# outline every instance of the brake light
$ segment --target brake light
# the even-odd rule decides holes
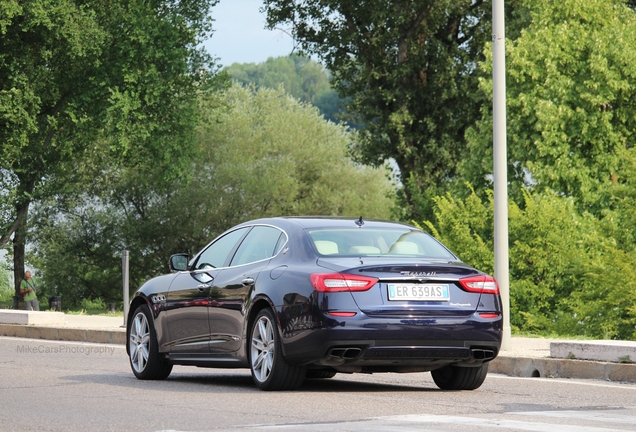
[[[364,291],[368,290],[378,282],[378,278],[356,275],[337,273],[330,274],[312,274],[310,277],[311,282],[316,291],[323,292],[344,292],[349,291],[353,292],[360,291]]]
[[[491,294],[499,294],[499,289],[497,281],[491,276],[485,275],[480,275],[478,276],[473,276],[465,278],[459,279],[459,283],[463,289],[469,292]]]

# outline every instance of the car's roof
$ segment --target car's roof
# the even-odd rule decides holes
[[[270,223],[276,225],[284,221],[296,223],[305,229],[339,227],[350,227],[354,228],[358,226],[356,223],[360,221],[360,217],[308,216],[286,216],[263,219],[247,222],[244,224],[263,223]],[[415,227],[398,222],[374,219],[365,219],[363,216],[362,220],[364,224],[363,227],[387,228],[392,227],[397,227],[409,229],[416,229]]]

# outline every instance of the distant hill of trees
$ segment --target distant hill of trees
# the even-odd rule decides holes
[[[281,85],[288,94],[302,102],[314,105],[325,119],[336,123],[342,120],[341,115],[344,111],[343,103],[336,91],[332,89],[329,82],[330,74],[321,64],[307,57],[295,54],[284,57],[270,58],[264,63],[235,63],[224,69],[231,77],[235,81],[241,84],[276,89]]]

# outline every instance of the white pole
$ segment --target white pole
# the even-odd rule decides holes
[[[493,22],[493,123],[494,183],[494,273],[500,287],[503,310],[503,333],[502,350],[509,350],[511,338],[510,317],[509,271],[508,228],[507,162],[506,125],[505,37],[504,6],[504,0],[493,0],[492,8]]]
[[[126,327],[130,300],[129,297],[129,250],[124,250],[122,254],[122,266],[123,288],[123,302],[124,322],[123,326]]]

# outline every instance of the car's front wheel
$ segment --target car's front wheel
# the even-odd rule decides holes
[[[172,365],[164,361],[159,354],[158,345],[155,329],[151,323],[150,312],[147,304],[142,304],[134,311],[130,326],[128,342],[130,364],[134,374],[138,379],[149,380],[162,380],[168,377],[172,369]]]
[[[249,338],[250,344],[249,350],[251,371],[254,382],[261,390],[288,390],[297,388],[302,385],[305,375],[305,367],[289,365],[282,354],[282,349],[273,312],[269,309],[263,309],[257,315],[252,325]]]
[[[430,371],[434,381],[439,388],[443,390],[473,390],[479,388],[483,383],[486,377],[488,370],[488,364],[484,364],[479,367],[464,367],[448,365],[436,370]]]

